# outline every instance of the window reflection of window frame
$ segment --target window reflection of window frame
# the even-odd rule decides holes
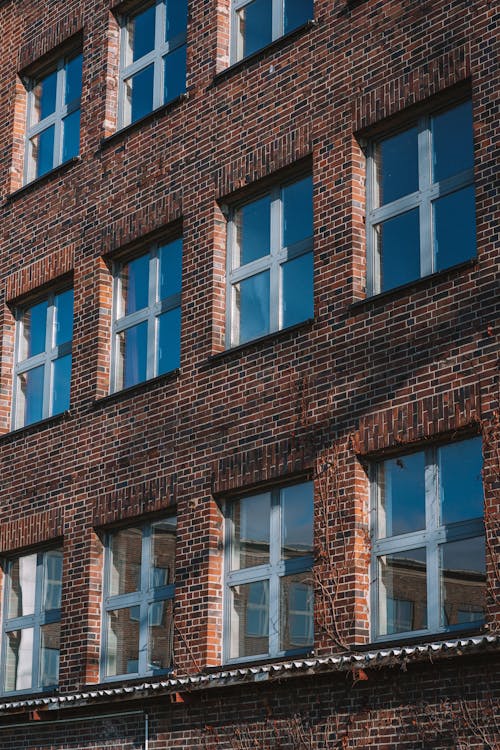
[[[313,637],[313,613],[312,609],[313,603],[312,591],[311,587],[299,582],[292,582],[288,590],[289,604],[288,613],[289,611],[289,642],[299,647],[304,644],[311,644]],[[297,602],[292,601],[292,596],[296,596],[297,591],[306,591],[306,609],[300,609],[296,607]],[[301,622],[306,625],[304,635],[300,636],[294,629],[294,623]]]

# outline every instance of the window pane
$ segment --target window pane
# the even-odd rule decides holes
[[[187,0],[167,0],[166,17],[166,28],[165,39],[168,41],[173,39],[177,36],[186,32],[187,20]]]
[[[33,614],[35,610],[35,592],[36,588],[37,554],[32,554],[15,559],[10,566],[10,587],[7,618],[13,618]]]
[[[54,126],[51,126],[32,139],[32,159],[35,166],[35,177],[39,177],[51,170],[54,165]]]
[[[271,497],[269,493],[265,493],[237,500],[232,505],[232,520],[233,524],[232,547],[232,569],[236,570],[269,563],[270,529]]]
[[[60,628],[60,623],[56,622],[41,626],[40,631],[40,666],[39,683],[42,688],[58,685],[59,669]]]
[[[33,89],[33,120],[32,125],[37,123],[54,112],[56,108],[56,106],[57,71],[54,71],[39,82]]]
[[[233,258],[233,267],[235,268],[270,254],[270,223],[271,201],[270,196],[268,195],[260,199],[247,204],[239,209],[234,215],[235,233],[235,238]]]
[[[69,409],[70,405],[70,391],[72,363],[72,354],[59,358],[53,362],[52,405],[52,409],[51,414],[59,414]]]
[[[425,511],[425,452],[420,452],[386,461],[378,467],[379,504],[378,515],[378,537],[383,538],[416,531],[424,529],[426,524]]]
[[[82,55],[80,54],[67,62],[66,67],[65,98],[65,103],[68,104],[73,101],[79,99],[81,95],[82,81]]]
[[[128,58],[127,64],[135,61],[154,49],[155,39],[155,6],[154,4],[142,12],[130,18],[127,24]]]
[[[282,327],[290,326],[313,317],[314,313],[313,294],[313,253],[307,253],[281,265],[282,267]]]
[[[63,163],[75,157],[79,154],[80,146],[80,110],[78,109],[63,119],[63,148],[62,161]]]
[[[281,501],[282,541],[281,558],[286,559],[312,554],[313,548],[313,486],[311,482],[300,484],[281,489]]]
[[[45,351],[46,343],[47,315],[48,305],[46,299],[44,301],[29,308],[23,313],[22,320],[22,332],[20,344],[20,359],[21,361]]]
[[[388,290],[411,281],[420,277],[420,248],[419,215],[418,208],[381,223],[376,229],[378,236],[378,252],[380,257],[381,279],[381,291]]]
[[[119,317],[129,314],[148,306],[149,298],[149,275],[150,257],[148,253],[123,265],[120,275],[121,287],[121,296],[119,308]]]
[[[111,537],[110,547],[111,553],[111,559],[109,581],[109,596],[124,594],[140,590],[141,582],[142,529],[138,528],[127,528],[114,533]]]
[[[173,624],[173,600],[167,600],[165,601],[155,602],[149,605],[148,622],[148,670],[164,670],[170,668],[172,664]]]
[[[418,548],[379,557],[379,634],[383,635],[427,628],[427,595],[426,552],[425,548]],[[411,603],[411,609],[408,604],[404,607],[395,606],[396,599]],[[408,612],[410,608],[412,612],[412,619],[411,628],[408,628]]]
[[[472,185],[461,190],[445,196],[433,202],[435,249],[435,270],[438,271],[476,256],[475,201],[475,191]]]
[[[231,647],[230,652],[231,658],[242,657],[267,653],[269,649],[269,584],[268,580],[264,580],[232,587],[231,628]]]
[[[314,18],[313,5],[313,0],[285,0],[284,9],[284,32],[285,34],[303,24],[308,20]]]
[[[116,387],[119,389],[130,387],[138,383],[145,381],[147,377],[147,321],[127,329],[119,334],[119,356],[117,364],[117,380]]]
[[[454,175],[473,167],[473,135],[472,102],[468,101],[432,118],[433,158],[433,173],[435,182]]]
[[[159,298],[162,300],[181,291],[182,279],[182,254],[183,244],[181,238],[159,248],[160,279],[159,288]]]
[[[153,92],[154,70],[153,65],[149,65],[125,81],[128,117],[125,118],[127,122],[132,123],[143,117],[153,110]]]
[[[44,611],[60,609],[61,605],[62,573],[62,568],[63,556],[61,550],[52,550],[44,554],[44,570],[43,593],[43,607]]]
[[[268,44],[272,41],[272,0],[254,0],[237,12],[236,28],[237,38],[237,59],[241,59],[251,54],[257,50]]]
[[[475,439],[449,444],[440,448],[438,454],[439,458],[441,513],[441,523],[446,524],[483,516],[482,452],[481,437]]]
[[[106,659],[106,676],[137,673],[139,669],[139,639],[140,623],[138,607],[129,607],[108,611],[108,625]]]
[[[311,571],[291,576],[281,577],[280,582],[280,649],[287,650],[298,648],[302,648],[313,645],[313,588]]]
[[[312,177],[310,176],[282,188],[283,226],[283,246],[288,247],[299,241],[313,236],[313,192]]]
[[[17,408],[18,422],[18,426],[30,424],[39,421],[43,418],[43,401],[44,379],[44,366],[39,366],[24,373],[19,376],[19,386],[18,394],[19,402]]]
[[[180,308],[176,308],[163,314],[158,317],[158,375],[171,371],[179,367],[180,363],[180,346],[181,324],[181,312]]]
[[[10,691],[30,689],[32,685],[33,636],[33,628],[24,628],[20,630],[11,631],[6,633],[6,647],[5,690]]]
[[[270,325],[270,305],[269,272],[264,272],[246,279],[235,285],[235,314],[236,330],[239,334],[235,343],[243,343],[268,333]]]
[[[376,182],[378,187],[378,205],[384,205],[418,190],[419,183],[418,174],[418,132],[416,127],[384,140],[377,144],[375,152],[377,176]]]
[[[55,296],[55,342],[56,346],[72,341],[73,325],[73,289],[61,293]]]
[[[447,626],[470,623],[480,624],[484,619],[485,599],[485,540],[482,536],[474,538],[444,544],[440,546],[441,560],[442,625]]]
[[[164,57],[165,70],[164,81],[164,102],[166,103],[176,98],[186,91],[186,45],[182,45]]]
[[[170,518],[152,524],[151,531],[151,560],[152,566],[150,572],[150,584],[151,588],[156,588],[174,583],[175,572],[176,530],[176,518]]]

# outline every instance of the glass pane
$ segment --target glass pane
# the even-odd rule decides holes
[[[438,271],[456,264],[470,259],[476,256],[475,198],[475,191],[473,185],[445,196],[433,202],[435,250],[435,270]]]
[[[80,150],[80,110],[78,109],[63,119],[63,148],[62,161],[63,163],[77,156]]]
[[[314,17],[313,4],[313,0],[285,0],[284,9],[284,34],[298,27]]]
[[[269,563],[270,525],[271,499],[269,492],[237,500],[232,505],[233,538],[232,543],[232,569],[236,570]]]
[[[181,291],[182,281],[182,251],[183,247],[181,238],[159,248],[160,279],[159,288],[159,299],[162,300]]]
[[[158,375],[171,371],[179,367],[180,363],[180,346],[181,324],[181,312],[180,308],[176,308],[163,314],[158,317]]]
[[[313,486],[311,482],[300,484],[281,489],[281,497],[282,543],[281,556],[284,560],[313,553]]]
[[[56,622],[41,626],[40,631],[40,673],[39,678],[41,687],[43,688],[58,685],[59,669],[60,628],[60,623]]]
[[[52,550],[44,554],[44,570],[43,593],[43,607],[44,611],[60,609],[61,605],[62,575],[62,570],[63,556],[61,550]]]
[[[164,57],[165,70],[164,81],[164,102],[166,103],[176,98],[186,91],[186,45],[182,45]]]
[[[168,41],[173,39],[177,36],[186,32],[187,22],[187,0],[167,0],[166,17],[166,28],[165,39]]]
[[[20,361],[21,361],[45,351],[46,345],[47,313],[48,305],[46,300],[25,310],[22,317],[22,333],[20,343]]]
[[[129,123],[133,123],[146,115],[153,110],[153,93],[154,71],[153,65],[149,65],[125,81],[126,95],[126,100],[128,115],[125,119]]]
[[[281,265],[282,267],[282,328],[314,317],[313,291],[313,253],[307,253]]]
[[[139,591],[141,586],[142,529],[138,528],[127,528],[116,532],[111,537],[110,546],[111,556],[109,580],[109,595],[114,596]]]
[[[454,175],[473,167],[473,135],[472,102],[468,101],[432,118],[433,158],[433,173],[435,182]]]
[[[106,676],[137,673],[139,669],[139,639],[140,625],[139,606],[108,611],[108,618],[107,646],[106,655]]]
[[[266,271],[246,279],[235,285],[235,303],[236,343],[243,343],[268,333],[270,328],[270,308],[269,272]]]
[[[235,268],[270,254],[270,223],[271,201],[270,196],[268,195],[258,200],[249,203],[237,210],[234,217],[235,233],[235,243],[233,255],[233,267]]]
[[[175,578],[176,527],[176,518],[170,518],[152,524],[151,531],[151,559],[150,582],[151,588],[155,588],[173,583]]]
[[[231,632],[231,639],[230,652],[231,658],[235,658],[268,653],[269,647],[269,584],[268,580],[264,580],[232,587]]]
[[[483,536],[444,544],[440,546],[441,560],[442,626],[448,626],[471,623],[480,624],[484,619],[486,595],[485,554],[485,541]]]
[[[378,193],[378,205],[384,205],[413,192],[417,191],[419,186],[418,173],[418,131],[415,127],[386,139],[377,144],[375,152]]]
[[[285,650],[308,647],[313,645],[313,588],[311,571],[291,576],[287,576],[280,579],[280,649]]]
[[[117,365],[117,376],[116,387],[119,389],[130,387],[147,379],[147,321],[127,329],[119,334],[119,355]]]
[[[313,190],[312,177],[310,176],[282,188],[283,226],[283,246],[288,247],[299,241],[313,236]]]
[[[379,505],[378,510],[378,537],[382,538],[417,531],[425,528],[426,524],[425,511],[425,456],[424,451],[386,461],[378,466]]]
[[[420,249],[419,216],[418,208],[383,222],[377,228],[378,252],[380,257],[381,279],[381,291],[391,289],[411,281],[420,277]]]
[[[39,421],[43,418],[43,401],[44,379],[44,366],[39,366],[24,373],[19,376],[18,404],[17,408],[18,426],[27,425]]]
[[[236,23],[237,45],[237,58],[238,60],[250,55],[257,50],[268,44],[272,41],[272,0],[253,0],[237,12]]]
[[[70,354],[59,358],[53,362],[52,405],[52,409],[51,414],[59,414],[69,409],[70,405],[70,391],[72,363],[72,355]]]
[[[124,264],[120,273],[121,289],[121,297],[119,305],[119,317],[147,307],[149,302],[149,276],[150,256],[147,254],[133,260],[128,263]]]
[[[173,600],[165,600],[167,601],[155,602],[149,605],[148,620],[148,670],[166,670],[172,666],[173,624]]]
[[[55,344],[58,346],[64,343],[72,341],[73,325],[73,289],[62,292],[55,296]]]
[[[426,552],[425,548],[418,548],[379,557],[379,634],[383,635],[422,629],[427,627],[427,595]]]
[[[438,452],[440,478],[441,522],[447,524],[474,518],[482,518],[483,514],[482,453],[482,439],[478,437],[474,439],[455,443],[441,447]]]
[[[39,177],[51,170],[54,166],[54,126],[51,126],[45,130],[31,140],[32,148],[32,159],[35,169],[35,177]]]
[[[154,4],[142,12],[128,19],[127,26],[128,53],[127,58],[127,64],[135,61],[154,49],[155,43],[155,6]]]
[[[32,554],[15,559],[10,566],[10,586],[8,608],[8,619],[33,614],[35,605],[36,576],[37,568],[37,554]]]
[[[11,631],[6,633],[6,649],[5,686],[6,691],[24,690],[32,688],[33,634],[33,628],[25,628],[21,630]]]
[[[54,112],[56,107],[57,70],[40,80],[33,90],[33,124],[37,123]]]
[[[79,99],[81,95],[82,83],[82,55],[80,54],[67,62],[66,67],[65,96],[65,103],[68,104],[73,101]]]

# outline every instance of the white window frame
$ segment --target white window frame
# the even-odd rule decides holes
[[[386,132],[381,137],[369,141],[367,147],[366,218],[367,270],[367,295],[372,296],[381,293],[381,270],[379,253],[377,251],[377,226],[389,219],[402,215],[413,209],[419,209],[420,242],[420,276],[409,283],[429,275],[435,272],[435,261],[432,205],[435,200],[464,188],[474,185],[474,169],[470,168],[452,176],[435,182],[431,181],[433,152],[432,148],[431,125],[433,117],[453,108],[468,100],[462,100],[424,114],[416,120],[406,122],[404,127],[394,131]],[[378,206],[376,146],[387,138],[409,130],[416,126],[418,130],[418,190],[397,199],[382,206]]]
[[[131,124],[131,113],[127,111],[126,80],[150,65],[154,64],[153,85],[153,101],[152,112],[169,102],[164,102],[164,56],[187,44],[187,30],[170,40],[165,41],[166,15],[166,3],[172,0],[154,0],[154,2],[142,2],[129,13],[120,18],[120,61],[119,84],[118,123],[119,130]],[[155,39],[154,48],[148,53],[130,64],[126,64],[126,52],[128,45],[128,36],[127,23],[132,18],[153,5],[155,6]]]

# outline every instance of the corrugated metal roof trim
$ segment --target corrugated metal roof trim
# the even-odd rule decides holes
[[[263,681],[309,673],[346,671],[383,666],[397,666],[409,661],[449,657],[486,650],[494,650],[500,646],[500,635],[485,635],[474,637],[457,639],[407,646],[384,648],[367,652],[325,657],[308,658],[258,666],[240,667],[202,675],[179,677],[173,677],[155,682],[144,682],[136,685],[90,689],[82,692],[65,695],[12,700],[0,703],[0,711],[38,708],[57,709],[85,704],[101,699],[126,697],[141,694],[181,692],[233,685],[246,682]]]

